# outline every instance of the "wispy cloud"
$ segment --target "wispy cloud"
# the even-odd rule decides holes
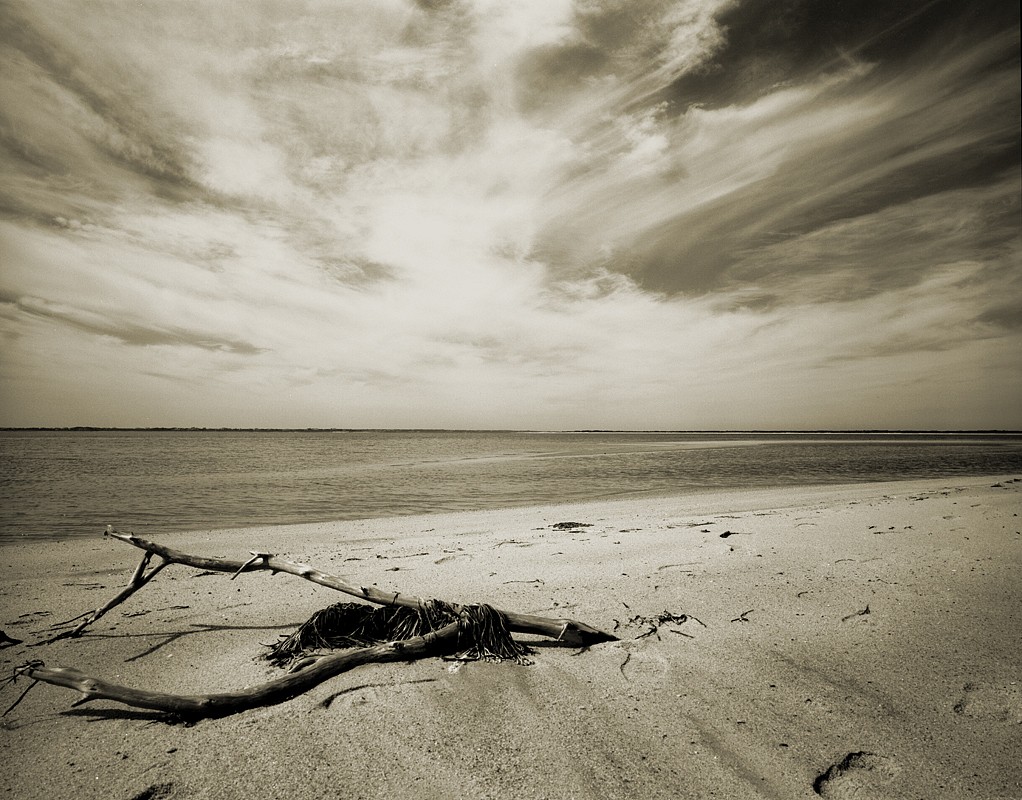
[[[998,6],[923,2],[894,13],[881,3],[848,20],[827,6],[708,0],[697,2],[293,2],[135,5],[9,3],[0,12],[0,334],[3,338],[3,421],[9,424],[135,424],[562,427],[1019,426],[1019,219],[1018,24]]]

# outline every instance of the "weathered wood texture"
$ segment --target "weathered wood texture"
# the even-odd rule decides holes
[[[74,668],[49,667],[37,659],[15,669],[15,676],[77,690],[80,696],[75,705],[104,698],[135,707],[160,711],[188,718],[218,717],[288,700],[335,676],[364,664],[409,660],[457,653],[470,622],[472,606],[450,604],[462,618],[437,630],[415,637],[302,660],[290,673],[250,688],[235,691],[195,695],[177,695],[131,688],[85,674]],[[232,579],[245,572],[266,571],[290,574],[378,605],[423,608],[428,601],[409,595],[356,585],[338,576],[267,553],[254,553],[246,562],[185,553],[108,527],[106,535],[146,551],[127,586],[108,602],[86,615],[78,625],[40,644],[83,635],[86,629],[153,579],[165,566],[180,564],[202,570],[232,573]],[[617,640],[616,636],[569,618],[554,619],[496,609],[512,632],[545,635],[568,645],[587,647],[597,643]],[[162,561],[146,573],[153,555]]]

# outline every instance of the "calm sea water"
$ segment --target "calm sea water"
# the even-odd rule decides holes
[[[97,535],[107,524],[141,533],[348,519],[645,495],[681,494],[698,490],[1022,473],[1022,435],[732,434],[447,432],[372,431],[0,431],[0,541]]]

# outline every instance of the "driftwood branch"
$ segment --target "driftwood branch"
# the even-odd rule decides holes
[[[74,638],[79,636],[91,625],[102,617],[110,610],[123,602],[153,579],[161,570],[170,564],[170,560],[164,559],[147,573],[146,570],[153,556],[153,552],[146,552],[133,574],[127,586],[108,602],[89,613],[52,626],[57,628],[85,617],[75,628],[64,631],[38,644],[48,644],[66,638]]]
[[[222,716],[288,700],[341,673],[364,664],[408,660],[458,653],[468,640],[476,652],[487,654],[484,646],[479,646],[478,626],[491,628],[495,619],[511,645],[510,632],[540,634],[570,645],[585,647],[602,642],[618,640],[616,636],[572,619],[554,619],[494,609],[487,606],[446,603],[442,604],[458,619],[418,635],[298,661],[287,675],[256,686],[229,692],[195,695],[177,695],[130,688],[68,668],[48,667],[38,659],[16,668],[14,676],[70,688],[81,694],[74,706],[98,699],[109,699],[131,706],[193,718]],[[434,608],[440,602],[353,584],[338,576],[267,553],[254,552],[246,562],[188,554],[108,527],[105,534],[145,551],[127,586],[108,602],[86,615],[76,627],[46,641],[80,636],[93,623],[151,581],[165,566],[180,564],[207,571],[231,573],[232,580],[242,573],[266,570],[290,574],[378,605],[414,609],[421,614]],[[159,556],[160,563],[149,569],[152,556]]]
[[[76,669],[47,667],[41,662],[32,662],[17,669],[15,675],[76,690],[80,695],[73,708],[98,699],[113,700],[129,706],[165,712],[190,719],[226,716],[259,707],[283,702],[301,694],[335,676],[364,664],[411,660],[454,652],[458,646],[460,625],[453,623],[440,630],[411,639],[336,653],[319,658],[302,669],[255,686],[236,691],[194,695],[178,695],[131,688],[87,675]]]
[[[265,571],[291,574],[322,586],[380,605],[421,608],[427,601],[415,596],[356,585],[338,576],[323,572],[309,565],[293,562],[269,553],[252,553],[252,557],[245,561],[191,555],[127,533],[120,533],[108,527],[106,535],[134,546],[163,559],[160,569],[168,564],[177,563],[208,571],[228,572],[235,576],[244,572]],[[514,632],[547,636],[571,645],[587,646],[601,642],[617,640],[614,636],[575,620],[565,618],[555,619],[501,610],[509,629]],[[114,600],[124,599],[132,593],[126,590]],[[117,603],[112,601],[105,608],[111,607]],[[458,609],[463,608],[460,604],[452,604]],[[78,627],[84,629],[88,622]]]

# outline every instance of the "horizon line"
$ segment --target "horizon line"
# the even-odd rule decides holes
[[[0,432],[262,432],[305,432],[316,433],[339,432],[378,432],[495,433],[632,434],[996,434],[1022,434],[1021,429],[1002,429],[858,428],[814,429],[646,429],[613,428],[541,429],[390,427],[218,427],[196,426],[99,426],[77,425],[73,426],[0,426]]]

